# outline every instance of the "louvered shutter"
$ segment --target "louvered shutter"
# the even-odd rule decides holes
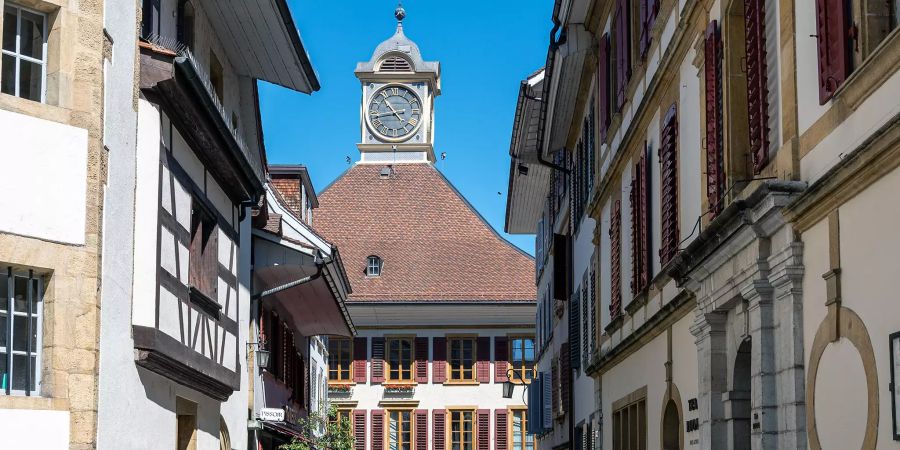
[[[704,68],[706,113],[707,199],[712,218],[722,211],[725,185],[725,178],[722,133],[722,89],[721,78],[722,56],[721,52],[722,46],[717,21],[712,20],[707,27],[705,45],[705,64]]]
[[[631,288],[634,295],[641,293],[649,286],[650,272],[649,266],[651,237],[649,233],[649,167],[647,153],[648,146],[645,141],[644,149],[635,167],[631,187],[630,199],[631,203],[632,259],[632,271]]]
[[[614,320],[620,316],[622,312],[621,279],[621,210],[621,200],[616,200],[613,206],[610,228],[609,232],[611,245],[611,280],[610,287],[611,291],[610,312],[611,320]]]
[[[561,400],[560,411],[563,415],[567,413],[567,409],[571,403],[571,395],[572,391],[571,387],[572,375],[572,367],[570,358],[562,357],[560,360],[560,402]],[[564,342],[561,346],[561,354],[565,355],[570,353],[572,348],[569,342]]]
[[[433,344],[432,352],[433,356],[432,379],[434,383],[444,383],[446,380],[446,355],[447,347],[446,338],[442,337],[436,337],[432,339]]]
[[[566,356],[570,359],[572,367],[580,368],[580,356],[579,352],[580,348],[580,303],[582,295],[580,289],[576,291],[569,303],[569,341],[576,343],[570,347],[570,353]]]
[[[494,338],[494,353],[495,375],[494,373],[495,382],[504,382],[508,381],[509,357],[508,338],[504,336],[499,336]]]
[[[639,47],[639,52],[642,59],[645,55],[649,47],[650,39],[650,24],[649,20],[650,16],[649,5],[650,0],[637,0],[639,4],[639,22],[640,26]]]
[[[629,15],[628,0],[616,0],[615,36],[616,52],[616,66],[617,70],[616,85],[616,107],[619,112],[624,105],[626,100],[627,85],[631,75],[630,32],[630,20]]]
[[[632,253],[631,266],[631,291],[633,296],[640,292],[640,263],[641,237],[639,233],[640,223],[640,188],[639,169],[636,167],[632,175],[629,195],[629,199],[631,210],[631,218],[630,222],[631,234],[631,249]]]
[[[428,409],[417,409],[415,412],[415,446],[416,450],[428,450],[428,427],[427,425]]]
[[[640,223],[639,232],[642,240],[641,253],[640,278],[640,290],[648,289],[652,276],[651,270],[652,246],[652,239],[650,221],[650,205],[651,201],[650,182],[651,173],[649,162],[650,158],[649,153],[649,146],[645,140],[644,147],[644,151],[638,165],[638,172],[641,176],[641,180],[639,184],[641,190],[639,208],[640,206]]]
[[[437,410],[433,410],[433,431],[432,435],[433,447],[434,450],[445,450],[446,442],[446,410]]]
[[[353,342],[354,349],[353,350],[354,355],[353,368],[353,381],[356,383],[366,383],[367,379],[367,367],[368,338],[364,337],[356,337]]]
[[[661,247],[659,252],[662,267],[666,265],[677,254],[679,243],[678,205],[677,160],[677,140],[678,128],[676,107],[674,103],[666,114],[659,153],[661,168]]]
[[[476,343],[477,351],[476,374],[477,381],[480,383],[490,383],[491,379],[490,374],[490,337],[478,337]]]
[[[385,339],[382,337],[372,337],[372,356],[371,360],[372,364],[372,368],[371,381],[374,383],[380,383],[384,381],[384,355]]]
[[[560,384],[559,361],[559,357],[558,355],[552,358],[550,375],[551,393],[550,399],[551,405],[550,412],[551,410],[552,417],[559,417],[560,413],[560,391],[561,393]]]
[[[508,450],[508,414],[506,409],[495,409],[495,450]]]
[[[597,300],[596,289],[596,267],[595,263],[591,263],[590,286],[590,328],[589,353],[593,352],[593,351],[597,337],[597,319],[596,317],[597,311],[596,298]]]
[[[428,383],[428,357],[429,339],[426,337],[417,337],[415,340],[415,379],[417,383]]]
[[[600,138],[602,142],[606,141],[608,129],[610,124],[611,117],[610,108],[611,101],[610,82],[610,38],[608,33],[604,33],[599,42],[599,59],[598,76],[600,112],[599,112]]]
[[[384,450],[384,410],[371,410],[371,421],[372,425],[371,434],[372,437],[371,450]]]
[[[366,410],[360,409],[356,409],[352,411],[353,417],[353,430],[355,442],[354,447],[355,450],[366,450]]]
[[[589,304],[590,292],[589,294],[591,284],[588,278],[588,272],[586,271],[582,282],[581,325],[581,356],[581,361],[586,370],[589,353],[589,344],[592,338],[590,332],[589,318],[591,317],[590,310],[591,305]],[[582,366],[575,366],[576,368]]]
[[[490,450],[490,409],[479,409],[476,411],[477,423],[477,441],[476,445],[478,450]]]
[[[768,122],[768,97],[765,29],[765,0],[745,0],[745,33],[748,113],[750,150],[754,173],[758,174],[768,162],[769,133]]]
[[[542,397],[541,404],[543,408],[541,416],[543,430],[552,430],[553,412],[553,392],[554,392],[552,380],[552,371],[544,374],[541,386],[542,388]]]
[[[825,104],[849,75],[851,67],[851,50],[849,33],[850,24],[846,0],[816,0],[816,16],[820,104]]]

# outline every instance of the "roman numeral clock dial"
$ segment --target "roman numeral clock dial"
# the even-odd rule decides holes
[[[400,85],[391,85],[380,88],[372,95],[368,103],[366,116],[369,129],[381,139],[387,141],[396,142],[405,140],[411,137],[418,128],[421,122],[422,110],[422,104],[418,95],[407,87]]]

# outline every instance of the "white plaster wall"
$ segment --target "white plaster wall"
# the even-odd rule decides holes
[[[797,100],[799,133],[801,135],[821,117],[831,105],[831,100],[823,106],[819,104],[817,41],[814,36],[817,36],[815,2],[795,2],[795,13],[796,77]]]
[[[827,298],[825,281],[821,278],[829,269],[829,255],[828,224],[827,220],[822,220],[811,228],[803,233],[801,237],[803,244],[803,264],[804,268],[803,283],[803,326],[804,330],[803,338],[806,367],[809,367],[809,357],[816,332],[818,328],[827,315],[825,304]]]
[[[672,326],[672,371],[673,383],[677,386],[681,398],[682,426],[689,420],[699,418],[699,410],[689,411],[688,400],[698,398],[698,382],[699,378],[697,349],[694,336],[690,333],[690,327],[693,323],[694,313],[690,312]],[[697,448],[689,443],[693,439],[699,439],[699,431],[689,433],[685,432],[684,437],[684,448]],[[658,438],[654,436],[648,436],[648,449],[657,447]],[[661,418],[663,404],[660,400],[657,418]]]
[[[19,409],[0,409],[0,448],[9,449],[52,450],[60,450],[68,448],[69,444],[70,424],[70,415],[68,411]]]
[[[63,243],[81,245],[85,243],[88,130],[0,109],[0,134],[3,138],[3,144],[0,148],[0,190],[3,194],[0,198],[0,231]]]
[[[160,152],[161,118],[157,107],[144,99],[138,101],[138,125],[136,157],[136,183],[134,191],[135,202],[134,213],[134,271],[132,315],[131,319],[134,325],[155,327],[156,262],[158,215],[158,197],[160,166]]]
[[[838,342],[829,344],[822,356],[816,382],[816,394],[815,411],[808,411],[807,414],[815,414],[819,438],[823,450],[834,450],[855,448],[860,447],[864,437],[867,413],[866,381],[861,357],[852,343],[847,338],[842,338]]]

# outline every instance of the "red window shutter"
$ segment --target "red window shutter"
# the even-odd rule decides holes
[[[362,409],[356,409],[352,411],[353,417],[353,426],[355,443],[354,444],[354,450],[366,450],[366,410]]]
[[[610,285],[611,291],[611,299],[610,308],[611,320],[614,320],[621,315],[622,302],[621,293],[621,229],[621,200],[616,200],[613,206],[610,229],[609,231],[611,243],[611,281]]]
[[[616,104],[617,110],[621,110],[626,100],[627,85],[631,75],[630,34],[629,25],[630,25],[628,4],[627,0],[616,0],[615,36],[616,44],[616,66],[617,70],[616,87]]]
[[[667,113],[664,122],[659,153],[661,168],[661,241],[660,255],[661,265],[665,266],[677,253],[679,245],[678,203],[677,160],[677,143],[678,127],[676,110],[677,104],[673,104]]]
[[[610,38],[607,32],[601,38],[599,44],[599,50],[598,85],[600,109],[599,114],[600,137],[601,142],[605,142],[610,122],[610,68],[611,64],[610,59]]]
[[[426,337],[417,337],[415,340],[415,356],[416,360],[415,365],[415,378],[417,383],[428,383],[428,349],[429,339]]]
[[[356,383],[366,383],[367,379],[367,350],[368,338],[364,337],[358,337],[354,339],[353,347],[354,345],[353,380]]]
[[[371,433],[372,439],[371,450],[384,450],[384,410],[371,410],[371,416],[372,428]]]
[[[508,450],[508,413],[506,409],[495,409],[495,450]]]
[[[477,441],[476,445],[478,450],[490,450],[490,409],[478,409],[476,413],[477,419]]]
[[[433,410],[433,431],[432,435],[433,447],[434,450],[445,450],[446,444],[446,410]]]
[[[825,104],[849,75],[851,67],[851,50],[849,33],[850,25],[847,10],[846,0],[816,0],[816,16],[819,80],[820,104]]]
[[[631,248],[632,252],[631,269],[631,287],[632,295],[636,295],[641,291],[640,282],[640,271],[641,265],[640,260],[641,244],[641,237],[639,233],[640,225],[640,181],[639,169],[637,166],[632,176],[629,198],[631,209],[631,218],[630,222],[631,234]]]
[[[384,381],[384,355],[385,339],[382,337],[374,337],[372,340],[372,368],[371,381],[374,383],[380,383]]]
[[[650,207],[651,199],[650,186],[649,149],[648,143],[644,142],[644,150],[638,164],[638,173],[641,175],[639,187],[641,192],[639,205],[640,209],[640,224],[639,231],[642,241],[640,256],[641,256],[640,275],[640,289],[643,290],[649,287],[650,281],[652,276],[650,263],[652,254],[652,240],[650,222]]]
[[[478,337],[476,342],[477,352],[476,375],[478,383],[490,383],[490,337]]]
[[[650,278],[650,270],[649,263],[651,238],[649,234],[649,169],[647,154],[647,146],[646,141],[638,162],[635,166],[631,186],[630,199],[631,203],[632,261],[632,268],[631,288],[634,295],[641,293],[648,287]]]
[[[415,446],[416,450],[428,450],[428,429],[427,425],[428,409],[417,409],[415,412]]]
[[[725,178],[722,133],[722,99],[721,68],[722,61],[720,32],[716,21],[712,20],[707,27],[705,45],[705,67],[704,65],[706,114],[707,199],[711,216],[714,217],[722,211],[725,186]]]
[[[432,348],[433,358],[432,379],[434,383],[444,383],[446,380],[446,355],[447,347],[446,338],[442,337],[435,337],[433,340],[433,350]]]
[[[754,173],[758,174],[768,162],[768,98],[767,81],[764,0],[745,0],[745,33],[748,111],[749,127],[749,138],[750,150]]]
[[[508,337],[495,337],[494,340],[495,382],[504,382],[508,381],[508,373],[509,365],[508,358],[509,358]]]

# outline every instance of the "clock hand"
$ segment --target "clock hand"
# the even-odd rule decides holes
[[[380,117],[386,115],[394,114],[395,112],[391,111],[386,111],[388,112],[381,112],[376,114],[375,117]],[[401,113],[405,112],[405,109],[400,109],[402,110],[397,110],[395,111],[399,113]]]
[[[397,111],[391,104],[389,101],[385,100],[385,102],[387,105],[391,110],[393,114],[397,116],[398,119],[402,122],[403,122],[403,119]]]

